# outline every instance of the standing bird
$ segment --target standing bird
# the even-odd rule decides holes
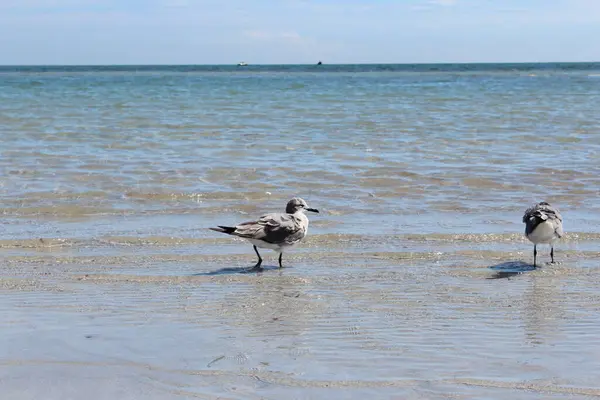
[[[525,235],[534,245],[534,267],[536,266],[537,244],[544,243],[550,244],[551,248],[550,254],[552,263],[554,263],[554,250],[553,245],[555,241],[561,238],[564,234],[562,224],[562,217],[558,209],[545,202],[541,202],[525,210],[522,222],[526,224]]]
[[[254,249],[258,257],[258,261],[254,268],[259,269],[262,263],[262,259],[258,251],[257,247],[265,248],[273,250],[279,253],[279,265],[282,269],[282,257],[284,249],[291,248],[300,242],[307,234],[309,222],[304,212],[307,211],[319,213],[317,209],[309,208],[307,202],[300,198],[293,198],[287,204],[285,213],[273,213],[265,215],[255,221],[245,222],[235,226],[218,226],[218,228],[208,228],[212,230],[240,237],[246,239],[253,244]]]

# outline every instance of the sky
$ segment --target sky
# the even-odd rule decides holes
[[[234,64],[240,61],[257,64],[336,63],[408,63],[600,61],[600,0],[276,0],[0,0],[0,65],[41,65],[160,64]]]

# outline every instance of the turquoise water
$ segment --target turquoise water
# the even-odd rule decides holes
[[[90,393],[90,382],[109,382],[91,399],[118,398],[125,393],[140,393],[147,398],[268,398],[385,396],[444,398],[451,392],[459,398],[586,398],[600,395],[596,365],[600,352],[598,307],[600,215],[600,63],[533,64],[225,66],[0,67],[0,262],[0,312],[8,316],[0,342],[0,391],[15,398],[64,398],[69,393]],[[231,224],[282,209],[292,196],[301,196],[322,213],[309,216],[312,225],[305,244],[284,257],[285,270],[275,271],[276,255],[265,250],[266,271],[260,275],[237,273],[256,262],[250,245],[205,229],[216,224]],[[555,248],[560,264],[531,270],[532,245],[523,239],[522,212],[530,205],[545,199],[560,208],[567,236]],[[547,248],[542,248],[538,260],[548,261]]]
[[[200,225],[211,216],[243,210],[254,213],[281,207],[290,196],[301,195],[320,208],[334,211],[335,231],[360,234],[369,230],[369,224],[347,224],[348,215],[377,224],[384,232],[411,233],[508,231],[518,226],[521,211],[532,202],[545,199],[556,203],[568,216],[568,229],[588,232],[600,221],[598,205],[589,199],[597,195],[600,140],[596,132],[600,122],[600,64],[457,65],[277,66],[137,67],[2,67],[0,71],[1,180],[0,197],[5,218],[16,225],[42,219],[60,227],[73,218],[86,219],[77,229],[83,234],[98,220],[143,215],[185,215]],[[443,226],[431,226],[434,220],[445,221]],[[150,216],[144,224],[153,225]]]

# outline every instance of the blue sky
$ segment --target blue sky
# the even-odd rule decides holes
[[[499,62],[600,61],[600,0],[309,0],[0,0],[0,64],[231,64],[242,60],[251,63],[313,63],[320,59],[326,63]]]

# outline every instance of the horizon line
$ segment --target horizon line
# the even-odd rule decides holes
[[[344,65],[363,65],[367,66],[372,65],[468,65],[515,64],[589,64],[600,63],[600,60],[596,61],[512,61],[492,62],[490,61],[480,62],[416,62],[412,63],[408,62],[390,62],[348,63],[327,63],[323,62],[321,65],[337,66]],[[238,63],[222,63],[216,64],[194,63],[175,64],[163,63],[143,63],[139,64],[127,63],[122,64],[0,64],[0,68],[5,67],[136,67],[140,66],[144,67],[151,66],[238,66]],[[316,63],[249,63],[244,66],[313,66],[318,64]]]

